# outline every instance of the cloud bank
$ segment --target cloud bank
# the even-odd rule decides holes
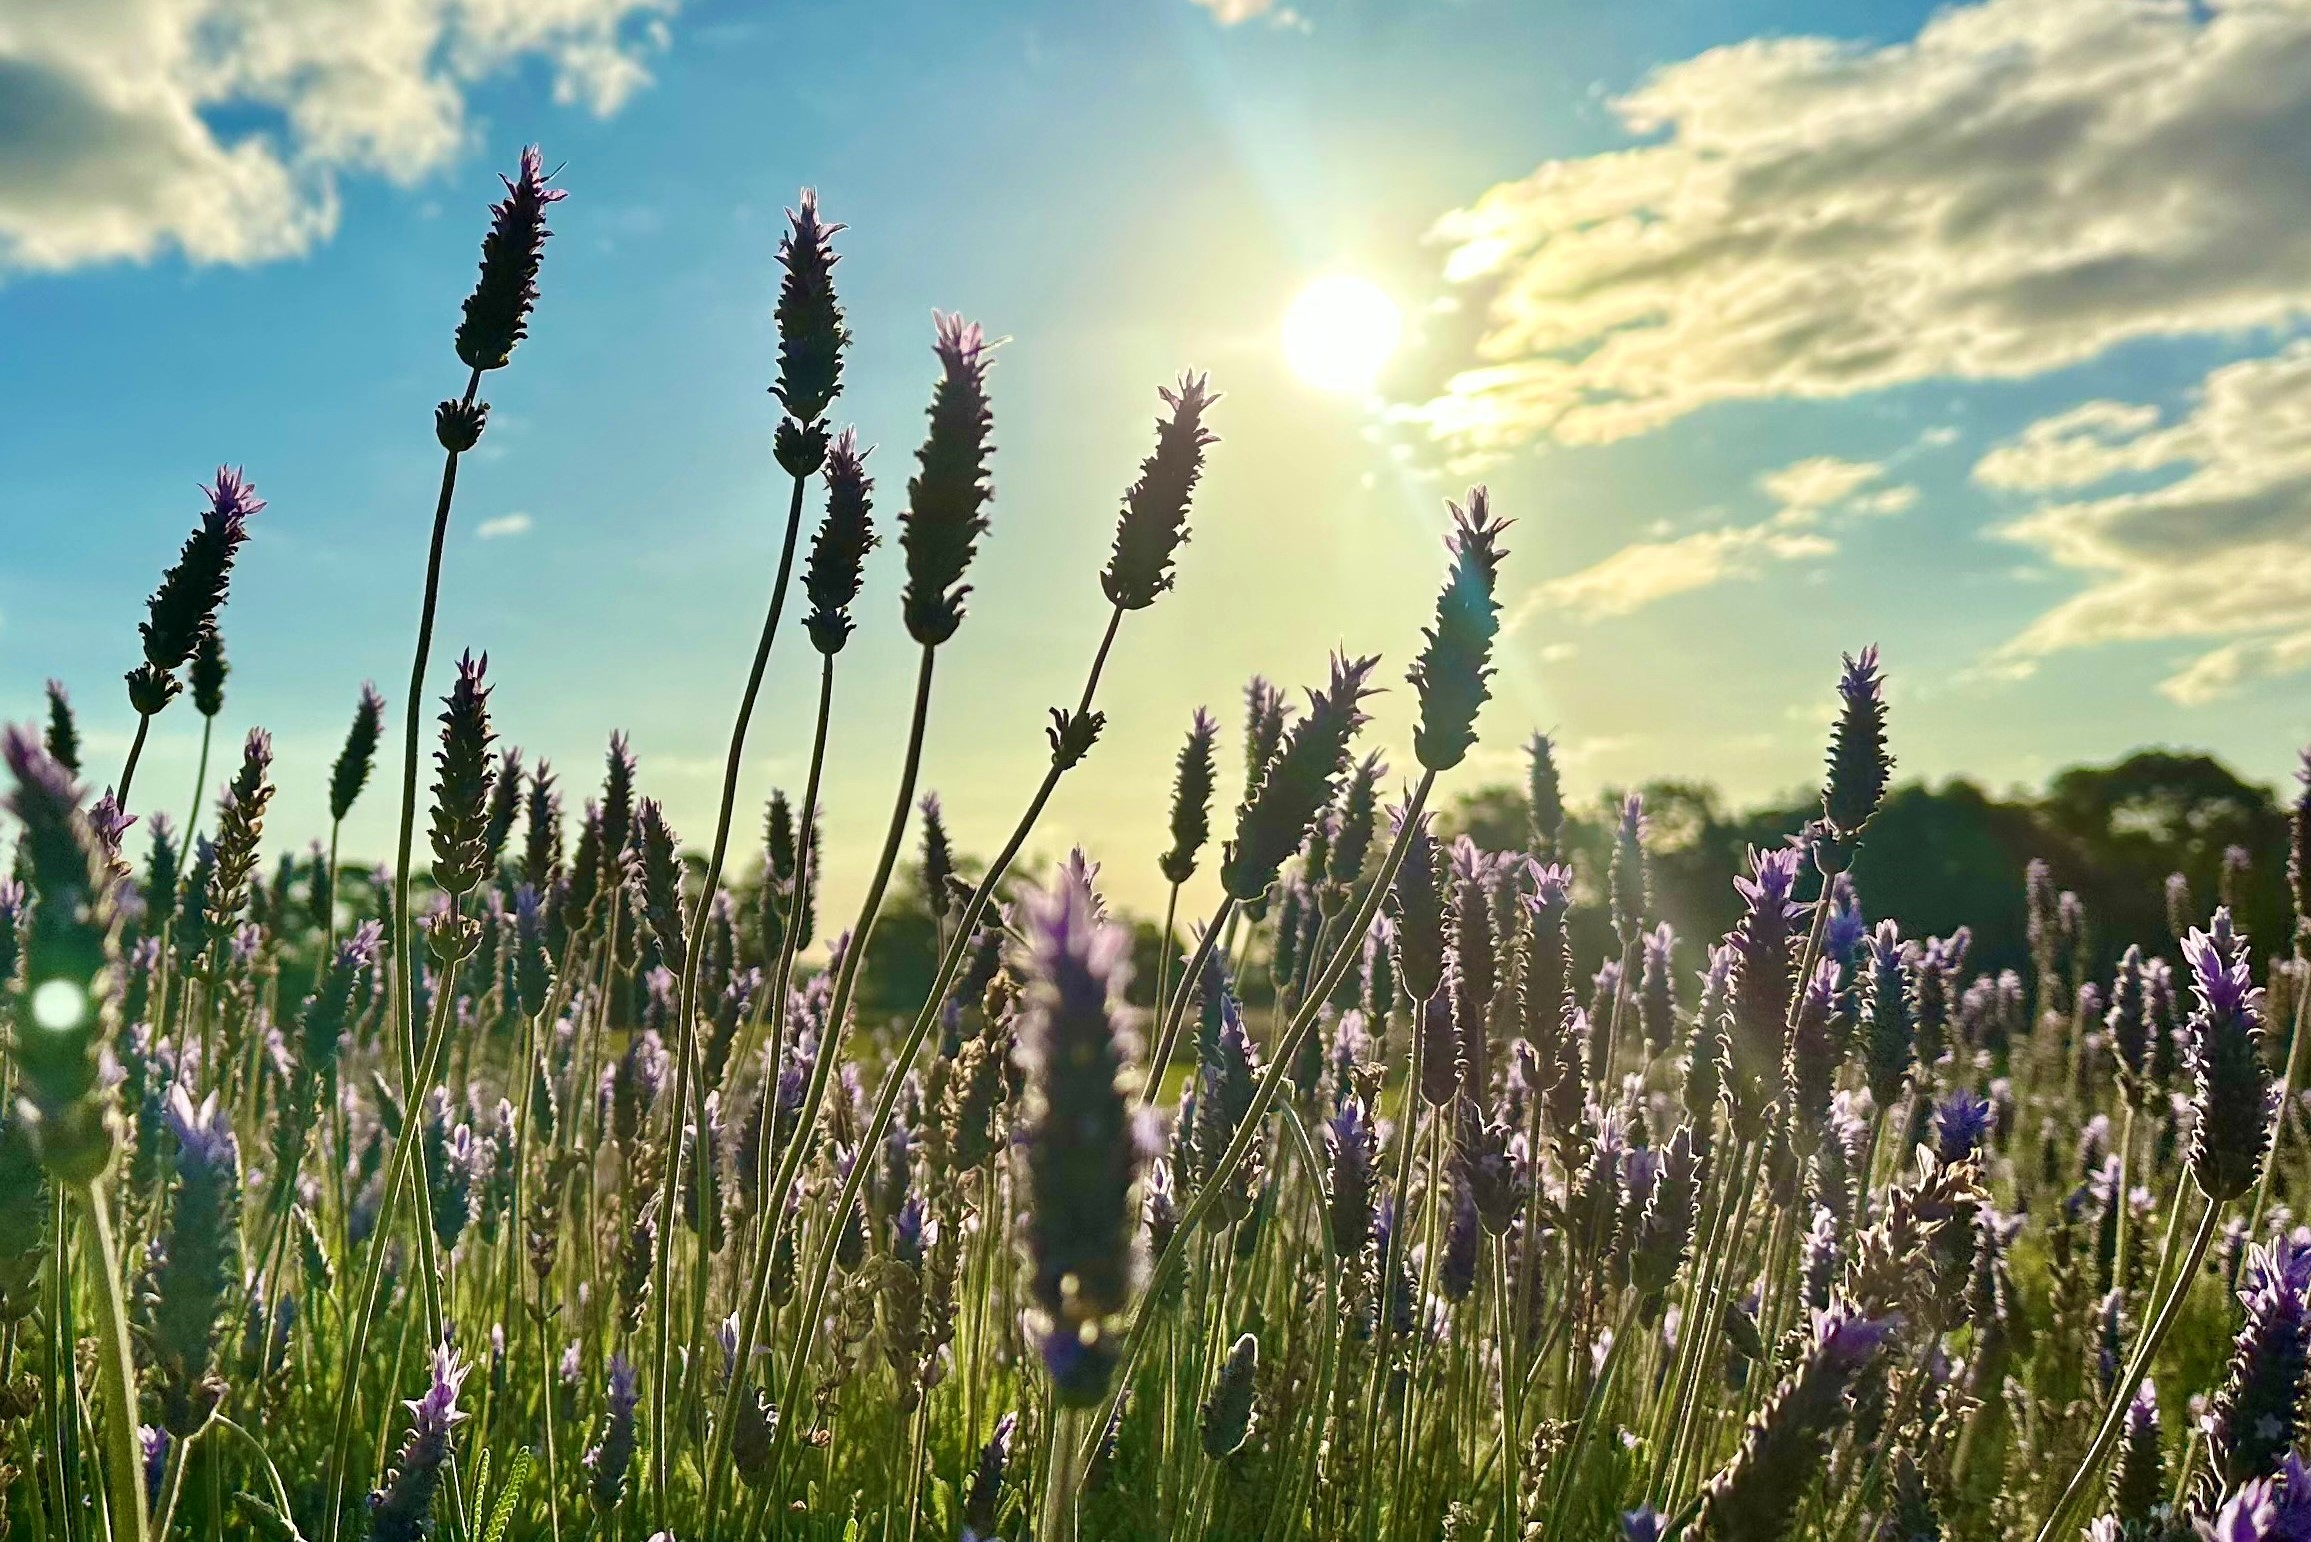
[[[1911,41],[1870,48],[1811,38],[1750,40],[1668,66],[1615,106],[1641,147],[1548,163],[1442,219],[1447,273],[1487,308],[1477,362],[1419,411],[1433,432],[1463,454],[1499,451],[1538,437],[1597,443],[1646,432],[1718,401],[1835,397],[1935,378],[2016,379],[2087,360],[2128,339],[2292,324],[2311,308],[2311,0],[1993,0],[1944,10]]]
[[[379,174],[407,184],[444,165],[460,148],[467,132],[466,93],[478,81],[526,61],[542,62],[558,99],[603,114],[643,85],[673,0],[137,0],[0,0],[0,269],[54,271],[95,262],[149,259],[172,250],[197,263],[247,264],[302,253],[333,231],[340,173]]]
[[[2254,678],[2311,667],[2311,339],[2275,354],[2222,366],[2206,376],[2189,410],[2171,419],[2152,406],[2097,400],[2035,423],[1977,463],[1974,478],[1987,486],[2041,500],[2000,532],[2086,578],[2085,588],[2041,616],[2005,649],[2005,659],[2020,669],[2051,653],[2115,642],[2210,640],[2220,644],[2193,657],[2160,686],[2174,700],[2192,706],[2226,695]]]

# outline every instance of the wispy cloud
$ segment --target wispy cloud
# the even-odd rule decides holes
[[[534,520],[528,512],[514,512],[482,520],[474,529],[477,539],[490,540],[518,536],[530,532],[534,527]]]
[[[1765,520],[1747,524],[1723,524],[1674,538],[1632,543],[1588,568],[1545,584],[1519,613],[1519,621],[1544,610],[1563,610],[1586,622],[1627,615],[1666,598],[1707,588],[1730,579],[1755,576],[1771,565],[1829,556],[1837,552],[1837,525],[1853,517],[1901,512],[1914,501],[1917,489],[1904,483],[1864,492],[1885,475],[1886,465],[1821,456],[1800,461],[1761,476],[1758,487],[1780,507]]]
[[[2001,660],[2020,670],[2051,653],[2118,641],[2213,640],[2222,644],[2188,661],[2160,689],[2188,705],[2217,699],[2253,678],[2311,668],[2311,341],[2300,341],[2273,355],[2224,365],[2206,376],[2189,411],[2170,419],[2153,406],[2098,400],[2033,424],[1978,462],[1974,476],[1988,486],[2047,499],[2000,532],[2043,553],[2056,567],[2086,577],[2086,586],[2039,617],[2002,651]]]
[[[2291,152],[2311,117],[2311,0],[2186,5],[2158,0],[1988,0],[1942,10],[1913,40],[1869,49],[1818,38],[1752,39],[1667,66],[1616,106],[1630,131],[1655,141],[1637,148],[1551,162],[1442,219],[1447,275],[1487,308],[1477,361],[1420,413],[1461,454],[1493,452],[1539,436],[1593,443],[1645,432],[1717,401],[1838,397],[1931,378],[2020,378],[2086,360],[2127,339],[2285,324],[2311,310],[2311,159]]]
[[[48,270],[177,252],[195,262],[244,264],[297,254],[330,235],[338,218],[338,177],[353,172],[412,182],[442,167],[467,143],[466,92],[476,81],[531,60],[543,62],[558,100],[608,114],[641,85],[677,0],[335,0],[327,5],[201,0],[115,0],[104,5],[7,4],[0,19],[0,268]],[[256,118],[268,127],[224,128]]]

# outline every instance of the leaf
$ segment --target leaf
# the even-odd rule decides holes
[[[237,1492],[232,1496],[235,1507],[261,1542],[306,1542],[292,1520],[269,1502],[247,1492]]]
[[[532,1470],[532,1455],[527,1447],[521,1447],[508,1465],[506,1477],[491,1508],[483,1531],[482,1542],[501,1542],[511,1521],[516,1502]]]

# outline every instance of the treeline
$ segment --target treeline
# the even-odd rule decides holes
[[[2200,925],[2215,903],[2227,903],[2261,951],[2285,947],[2292,923],[2286,876],[2287,815],[2274,789],[2245,780],[2210,755],[2144,749],[2114,764],[2065,769],[2038,795],[1995,795],[1963,777],[1935,787],[1913,782],[1890,791],[1857,855],[1851,875],[1868,917],[1897,919],[1907,936],[1943,935],[1964,924],[1973,929],[1970,971],[2024,970],[2030,958],[2024,873],[2034,859],[2047,863],[2054,890],[2076,893],[2086,917],[2085,953],[2100,976],[2129,941],[2174,955],[2175,925]],[[1681,960],[1699,966],[1703,944],[1722,935],[1735,920],[1737,900],[1730,881],[1749,848],[1782,844],[1820,811],[1814,798],[1736,812],[1706,782],[1664,781],[1643,784],[1655,909],[1678,929]],[[1619,788],[1590,806],[1568,811],[1564,841],[1586,904],[1576,911],[1580,957],[1602,957],[1609,947],[1600,906]],[[1523,791],[1503,786],[1474,790],[1452,805],[1446,824],[1492,848],[1521,838],[1530,823]]]

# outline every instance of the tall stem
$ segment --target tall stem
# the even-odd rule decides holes
[[[2119,1432],[2128,1406],[2155,1353],[2176,1318],[2210,1246],[2222,1208],[2221,1204],[2209,1203],[2180,1269],[2174,1278],[2157,1315],[2137,1345],[2122,1379],[2113,1388],[2110,1404],[2092,1445],[2037,1533],[2037,1542],[2051,1542],[2061,1534],[2066,1518],[2092,1486]]]
[[[780,955],[766,993],[773,1029],[761,1098],[774,1101],[784,1051],[788,1016],[787,995],[800,940],[797,921],[809,897],[817,800],[830,724],[835,655],[823,655],[812,750],[800,819],[794,892],[789,899]],[[772,1254],[784,1206],[784,1190],[773,1190],[773,1138],[776,1120],[774,1103],[756,1110],[764,1125],[757,1158],[757,1208],[761,1213],[748,1258],[752,1259],[733,1363],[749,1368],[762,1333]],[[739,1398],[750,1381],[749,1375],[730,1377],[713,1431],[705,1469],[704,1502],[710,1537],[718,1512],[715,1503],[729,1465],[730,1438]],[[798,1126],[789,1139],[798,1142],[808,1133]]]
[[[184,823],[183,848],[189,853],[198,827],[211,753],[214,722],[213,718],[204,716],[201,742],[191,804]]]
[[[658,1197],[657,1214],[671,1219],[685,1164],[685,1147],[680,1135],[683,1119],[690,1119],[704,1141],[703,1080],[694,1076],[698,982],[703,957],[702,930],[719,885],[727,852],[747,734],[789,590],[808,478],[795,475],[778,570],[750,670],[738,706],[728,748],[716,828],[706,871],[689,919],[687,951],[678,992],[675,1095],[669,1110],[668,1155]],[[667,1410],[673,1360],[671,1344],[675,1306],[671,1286],[678,1229],[669,1225],[656,1262],[657,1327],[652,1385],[652,1438],[650,1444],[656,1514],[664,1521],[670,1463]]]
[[[861,1153],[875,1152],[888,1128],[908,1070],[931,1030],[975,929],[1000,882],[1024,844],[1069,764],[1055,755],[1037,791],[1006,844],[977,885],[956,926],[928,996],[905,1041],[886,1068],[874,1112],[859,1142]],[[834,1250],[841,1234],[839,1225],[826,1235],[812,1265],[804,1310],[797,1317],[796,1337],[788,1363],[782,1408],[797,1406],[810,1348],[831,1277]],[[1088,713],[1124,613],[1119,606],[1112,611],[1077,705],[1077,717]],[[832,1215],[849,1216],[873,1164],[864,1159],[854,1162]],[[903,827],[903,805],[893,833]],[[785,1423],[782,1419],[779,1445],[784,1446]]]
[[[422,1175],[422,1135],[416,1127],[419,1111],[409,1107],[402,1135],[393,1144],[369,1249],[358,1314],[344,1344],[337,1414],[323,1479],[327,1499],[322,1542],[334,1542],[339,1534],[347,1455],[368,1339],[382,1304],[385,1260],[398,1202],[413,1167]],[[431,1009],[423,1059],[412,1085],[430,1085],[446,1058],[448,1009],[454,998],[459,966],[447,965]],[[422,1217],[418,1229],[422,1237],[431,1238],[431,1224]]]
[[[147,740],[152,715],[140,713],[137,726],[121,775],[116,797],[120,808],[125,811],[129,806],[130,792],[134,776]]]
[[[851,1001],[913,807],[928,716],[936,650],[926,645],[922,650],[901,779],[876,869],[845,947],[828,1004],[826,1038],[818,1049],[803,1102],[772,1182],[760,1198],[770,1223],[763,1240],[774,1246],[777,1226],[783,1221],[783,1197],[796,1179],[844,1045]],[[790,1433],[792,1405],[782,1403],[775,1448],[784,1451]],[[858,1170],[872,1165],[872,1148],[862,1144]],[[767,1246],[757,1259],[758,1270],[771,1255]]]
[[[143,1542],[148,1522],[128,1315],[124,1298],[120,1256],[101,1179],[78,1186],[74,1192],[87,1220],[98,1280],[94,1294],[98,1318],[98,1377],[105,1401],[105,1472],[111,1542]]]
[[[1090,1427],[1103,1432],[1112,1418],[1143,1345],[1148,1317],[1180,1259],[1183,1239],[1196,1233],[1261,1135],[1266,1116],[1278,1098],[1307,1034],[1313,1031],[1323,1005],[1357,956],[1403,861],[1412,834],[1437,776],[1426,768],[1409,799],[1383,865],[1309,997],[1275,1047],[1232,1140],[1181,1217],[1174,1236],[1149,1273],[1129,1323],[1107,1397]]]

